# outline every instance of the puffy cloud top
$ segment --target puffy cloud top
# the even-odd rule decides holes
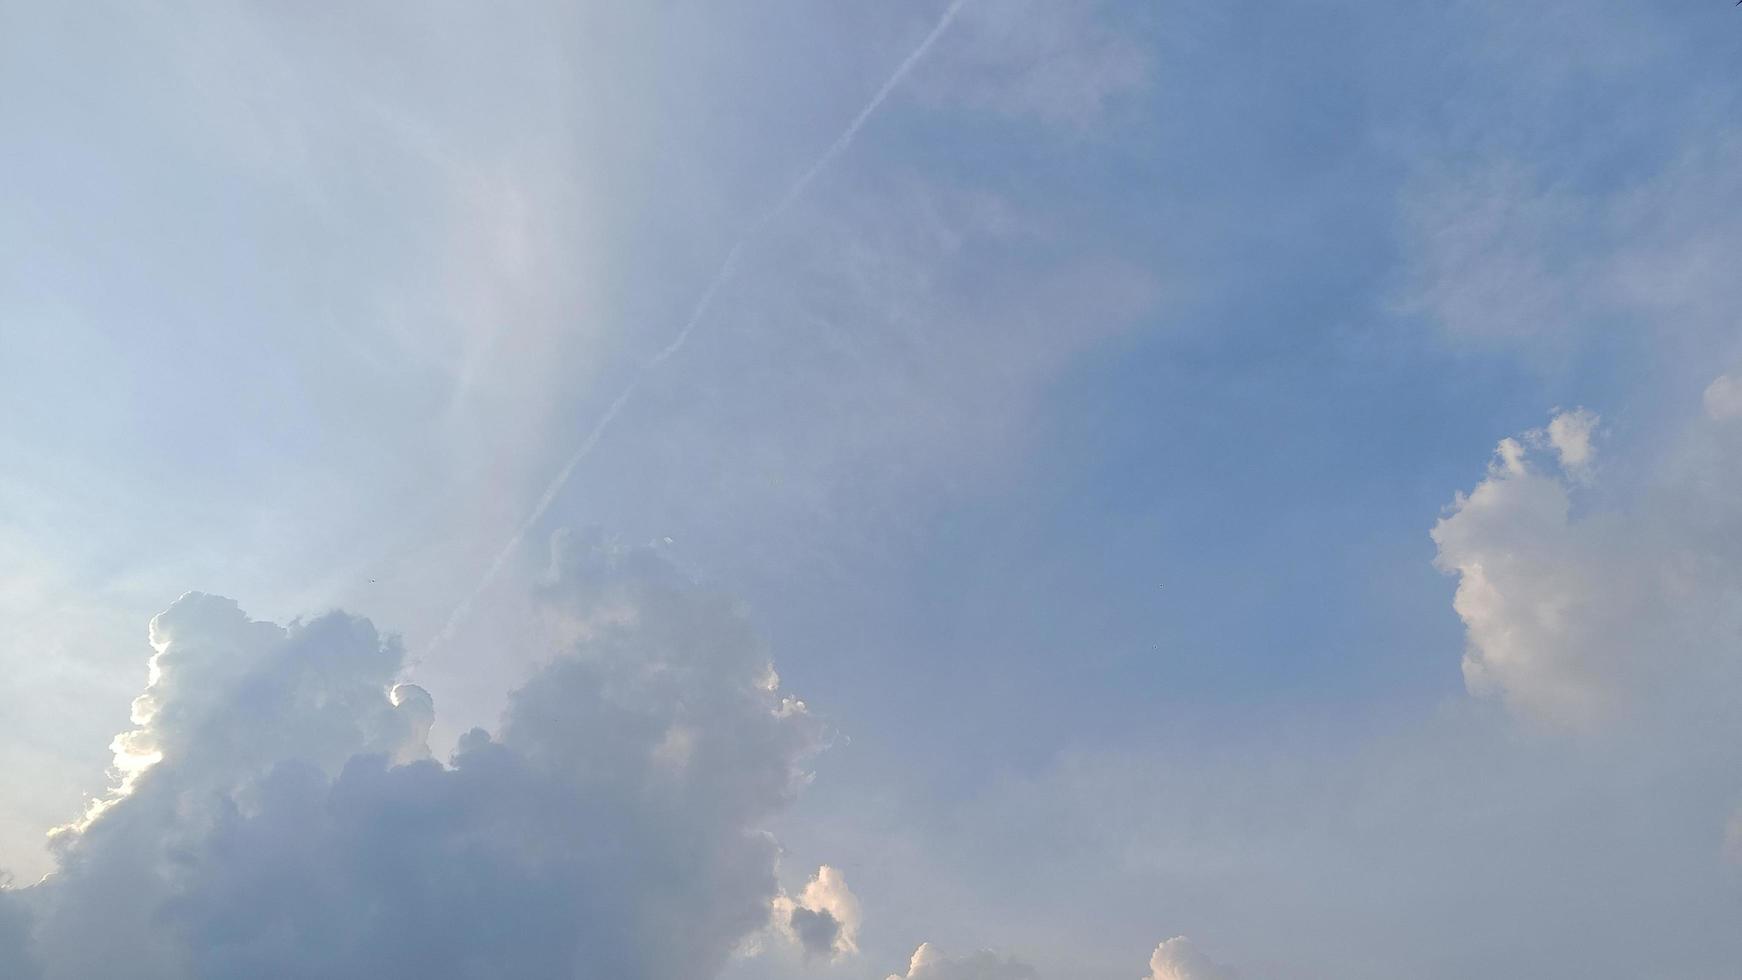
[[[930,943],[924,943],[914,952],[906,974],[889,976],[889,980],[1038,980],[1038,975],[1033,968],[1014,960],[1001,957],[990,951],[981,951],[958,957],[948,956]]]
[[[1236,974],[1226,967],[1216,963],[1203,953],[1186,937],[1180,936],[1163,941],[1153,953],[1150,962],[1150,975],[1144,980],[1236,980]]]
[[[802,762],[820,746],[820,729],[801,703],[781,693],[764,650],[732,602],[663,577],[636,576],[619,569],[611,600],[628,613],[608,618],[514,693],[498,734],[470,731],[446,766],[428,758],[425,741],[435,709],[427,691],[395,681],[403,651],[363,619],[339,613],[286,627],[250,620],[232,600],[190,593],[153,620],[151,681],[134,706],[134,728],[116,740],[120,788],[58,839],[58,871],[38,887],[0,895],[0,940],[29,931],[30,942],[0,942],[5,975],[60,980],[94,977],[566,977],[626,979],[714,976],[738,943],[764,926],[775,898],[777,845],[760,827],[802,783]],[[812,942],[850,948],[858,911],[838,879],[821,875],[801,900],[814,915],[794,925]],[[557,588],[551,601],[578,603],[584,590]]]
[[[859,903],[838,869],[823,865],[796,898],[782,894],[774,902],[774,924],[777,930],[800,948],[807,959],[839,959],[857,953],[857,935],[862,916]]]
[[[1679,437],[1646,448],[1643,487],[1634,497],[1599,509],[1585,504],[1582,495],[1601,488],[1591,481],[1596,416],[1582,410],[1556,415],[1545,429],[1502,441],[1486,478],[1456,501],[1432,532],[1439,567],[1459,578],[1454,607],[1466,626],[1465,680],[1471,692],[1496,695],[1524,716],[1590,732],[1629,716],[1674,722],[1721,712],[1739,677],[1735,638],[1742,626],[1734,598],[1742,593],[1742,512],[1732,490],[1742,476],[1739,435],[1726,421],[1728,391],[1722,378],[1705,392],[1709,419],[1692,420]],[[1553,450],[1554,460],[1544,465],[1532,455],[1536,448]]]

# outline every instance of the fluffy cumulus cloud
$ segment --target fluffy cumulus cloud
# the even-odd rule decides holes
[[[1703,405],[1709,417],[1715,421],[1726,421],[1742,417],[1742,378],[1726,374],[1715,379],[1703,392]]]
[[[1144,980],[1235,980],[1236,974],[1228,968],[1213,961],[1193,944],[1187,937],[1180,936],[1163,941],[1153,953],[1150,962],[1150,975]]]
[[[806,959],[836,960],[858,953],[857,936],[862,916],[859,903],[839,870],[826,865],[821,867],[797,897],[783,894],[776,898],[773,906],[775,930],[801,950]]]
[[[888,980],[1038,980],[1039,976],[1034,969],[1018,961],[985,950],[961,956],[948,956],[931,943],[924,943],[914,952],[905,974],[892,974]]]
[[[986,949],[955,957],[947,954],[931,943],[923,943],[914,953],[905,974],[891,974],[887,980],[1040,980],[1041,974],[1034,968],[1018,960]],[[1237,973],[1210,959],[1184,936],[1163,941],[1151,956],[1148,975],[1143,980],[1237,980]]]
[[[782,694],[765,650],[734,603],[667,577],[636,575],[646,556],[575,569],[548,589],[553,604],[611,603],[610,616],[584,616],[588,630],[512,695],[498,732],[466,733],[447,764],[432,760],[424,743],[435,708],[425,691],[396,684],[403,651],[362,619],[338,612],[287,627],[252,620],[230,599],[189,593],[153,621],[150,684],[133,706],[135,728],[115,740],[119,789],[56,839],[57,871],[36,887],[0,894],[0,974],[49,980],[95,977],[542,977],[657,978],[714,976],[743,939],[765,927],[776,895],[777,844],[760,828],[802,783],[804,760],[821,745],[821,729],[799,702]],[[821,874],[796,905],[817,913],[799,931],[817,942],[824,913],[834,919],[829,949],[850,947],[858,913],[839,879]]]
[[[339,612],[285,625],[253,620],[230,598],[190,592],[151,621],[148,684],[132,705],[132,727],[114,739],[116,787],[54,836],[56,871],[31,888],[0,889],[0,975],[15,980],[301,977],[566,977],[623,980],[718,976],[734,956],[781,953],[763,964],[776,975],[807,975],[858,953],[862,911],[842,872],[825,864],[792,895],[778,885],[779,846],[763,828],[807,779],[806,762],[825,742],[823,726],[782,689],[764,648],[733,601],[695,586],[652,549],[619,547],[597,534],[556,536],[542,631],[562,646],[511,696],[497,731],[470,730],[445,762],[432,757],[428,739],[438,709],[428,691],[403,681],[404,650],[365,619]],[[925,943],[895,980],[1039,980],[1034,967],[987,950],[953,957]],[[1159,947],[1150,967],[1155,980],[1228,978],[1182,938]]]
[[[1640,473],[1640,488],[1622,496],[1594,482],[1596,417],[1584,411],[1557,414],[1545,429],[1502,441],[1486,476],[1469,494],[1461,494],[1433,531],[1439,567],[1459,578],[1454,605],[1468,631],[1463,673],[1472,692],[1495,695],[1526,716],[1577,729],[1594,730],[1621,719],[1707,719],[1733,701],[1742,642],[1742,512],[1733,491],[1742,475],[1742,428],[1729,408],[1731,380],[1723,377],[1705,390],[1706,416],[1692,419],[1677,437],[1637,448],[1622,470]]]

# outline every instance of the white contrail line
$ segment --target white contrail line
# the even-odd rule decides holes
[[[650,371],[680,351],[708,311],[717,293],[732,277],[741,253],[761,232],[800,199],[813,181],[852,143],[867,122],[946,31],[968,0],[952,0],[930,31],[908,55],[830,145],[794,181],[774,205],[750,223],[727,252],[713,277],[699,296],[691,312],[672,341],[637,368],[631,378],[549,484],[533,508],[492,561],[474,589],[452,609],[443,627],[430,642],[426,653],[432,653],[448,641],[478,598],[490,587],[532,528],[540,521],[567,484],[575,469],[589,456]]]

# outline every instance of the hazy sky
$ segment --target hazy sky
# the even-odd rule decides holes
[[[1734,980],[1742,966],[1742,16],[1729,2],[1098,0],[84,4],[0,0],[0,860],[0,978],[579,977],[595,980],[1377,980],[1494,977]]]

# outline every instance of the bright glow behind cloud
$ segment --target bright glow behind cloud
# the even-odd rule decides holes
[[[289,968],[297,975],[335,977],[519,975],[630,978],[714,975],[737,944],[767,921],[778,849],[760,827],[801,785],[801,762],[820,746],[820,728],[799,702],[770,687],[767,655],[729,600],[609,562],[567,572],[550,586],[550,602],[574,606],[606,597],[637,612],[556,658],[514,694],[499,735],[471,731],[446,767],[425,759],[431,704],[420,688],[391,684],[403,661],[398,642],[380,639],[367,621],[336,613],[286,628],[248,619],[231,600],[190,593],[152,622],[160,669],[135,713],[140,725],[122,740],[132,753],[159,755],[82,826],[61,834],[57,874],[19,895],[34,910],[33,949],[45,980],[97,976],[243,978]],[[803,900],[840,918],[833,945],[849,949],[857,911],[833,874],[819,877]],[[671,733],[686,732],[683,763],[671,764]]]

